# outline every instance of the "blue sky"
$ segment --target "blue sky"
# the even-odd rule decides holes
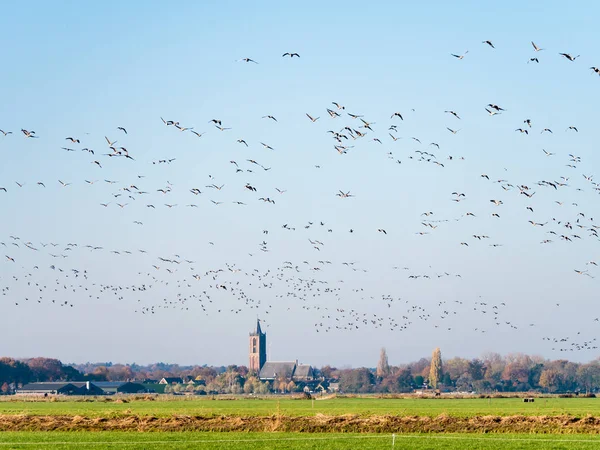
[[[85,4],[33,2],[4,10],[0,31],[4,43],[0,129],[14,133],[0,137],[0,188],[2,257],[0,278],[5,354],[22,357],[51,356],[70,361],[170,362],[208,364],[247,363],[246,337],[257,317],[264,319],[273,360],[297,359],[314,365],[375,365],[381,347],[385,345],[393,365],[422,357],[439,345],[445,356],[477,356],[486,351],[535,353],[550,358],[593,359],[598,325],[594,309],[600,272],[591,262],[599,258],[593,229],[597,200],[593,175],[598,163],[595,120],[600,80],[588,67],[600,65],[594,26],[596,5],[530,4],[511,2],[496,6],[474,2],[416,4],[306,3],[295,7],[278,3],[182,2],[175,7],[159,2]],[[133,160],[112,156],[104,136],[127,149]],[[330,131],[346,133],[347,154],[338,154]],[[204,134],[200,137],[163,124],[161,117]],[[491,117],[484,108],[491,102],[507,110]],[[361,115],[373,126],[370,131],[346,113]],[[368,134],[355,140],[343,128],[347,126]],[[536,184],[542,180],[566,184],[556,189]],[[27,139],[19,130],[35,130],[38,139]],[[221,119],[225,132],[213,127],[211,119]],[[581,57],[571,62],[558,55],[562,52]],[[298,52],[301,58],[281,58],[283,52]],[[341,189],[356,197],[336,197]],[[462,61],[450,56],[468,51]],[[331,119],[327,107],[342,115]],[[530,41],[545,49],[535,53]],[[405,120],[389,117],[399,111]]]

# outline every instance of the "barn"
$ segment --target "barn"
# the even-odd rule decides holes
[[[43,396],[52,395],[103,395],[104,393],[101,388],[89,382],[37,382],[35,383],[28,383],[16,392],[17,395],[39,395]]]

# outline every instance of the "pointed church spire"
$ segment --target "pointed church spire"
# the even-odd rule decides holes
[[[257,322],[256,329],[255,333],[258,335],[261,335],[262,333],[261,327],[260,324],[260,319],[257,318]]]
[[[266,334],[262,330],[260,324],[260,319],[257,318],[255,330],[249,334],[249,370],[253,373],[258,374],[265,363],[267,358],[266,351]]]

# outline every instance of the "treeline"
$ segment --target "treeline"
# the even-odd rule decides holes
[[[18,360],[6,357],[0,357],[0,393],[5,393],[10,392],[12,388],[31,382],[83,380],[82,374],[77,370],[71,366],[65,365],[60,361],[56,359],[46,358],[33,358],[25,360]]]
[[[104,381],[143,380],[147,379],[152,380],[158,380],[171,377],[199,379],[211,381],[220,374],[233,370],[242,376],[246,376],[248,369],[244,366],[238,366],[234,365],[226,366],[182,366],[177,364],[157,363],[144,366],[136,364],[127,365],[108,363],[95,363],[73,364],[74,368],[87,376],[90,381]]]
[[[328,365],[315,370],[315,377],[325,381],[321,384],[325,387],[337,382],[340,391],[348,393],[404,393],[426,388],[435,388],[448,391],[475,392],[481,393],[535,391],[547,393],[578,392],[600,392],[600,359],[585,363],[578,363],[565,360],[550,360],[518,353],[504,356],[494,353],[485,354],[481,358],[467,359],[457,357],[441,361],[439,352],[433,359],[423,358],[412,363],[394,366],[389,364],[383,350],[376,368],[339,369]],[[182,386],[174,389],[192,389],[223,393],[243,393],[290,392],[301,390],[302,386],[284,378],[267,384],[261,382],[243,366],[184,366],[160,363],[143,366],[135,364],[128,365],[107,363],[65,364],[54,358],[36,358],[21,360],[0,357],[0,390],[5,393],[30,382],[59,381],[118,381],[157,382],[163,378],[174,377],[196,381],[195,388]]]
[[[531,356],[519,353],[503,356],[496,353],[488,353],[480,358],[468,359],[457,357],[432,365],[432,359],[425,358],[409,364],[397,366],[389,366],[383,349],[376,370],[365,369],[329,370],[322,369],[322,372],[339,378],[340,388],[344,392],[367,393],[397,393],[410,392],[416,389],[433,388],[448,391],[475,392],[481,393],[537,391],[547,393],[582,392],[596,392],[600,390],[600,360],[597,359],[587,363],[577,363],[566,360],[550,360],[537,356]]]
[[[248,370],[243,366],[216,367],[200,366],[181,366],[174,364],[159,363],[146,366],[105,363],[64,364],[58,359],[40,357],[20,360],[8,357],[0,357],[0,385],[5,393],[9,390],[9,386],[16,387],[32,382],[77,381],[134,381],[154,380],[158,381],[165,377],[174,377],[199,379],[212,381],[220,374],[228,371],[234,371],[242,377],[246,376]]]
[[[230,393],[236,394],[247,393],[258,393],[265,394],[273,391],[284,392],[300,391],[303,386],[288,380],[278,380],[268,383],[262,382],[248,372],[247,367],[234,365],[213,367],[207,366],[182,366],[175,364],[158,363],[145,366],[135,364],[129,365],[106,363],[91,363],[66,365],[57,359],[47,358],[36,358],[20,360],[3,356],[0,360],[0,394],[7,394],[24,385],[31,382],[80,381],[132,381],[151,384],[157,383],[163,378],[181,378],[183,383],[166,385],[165,392]]]

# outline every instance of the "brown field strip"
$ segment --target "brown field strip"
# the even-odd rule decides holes
[[[176,415],[169,417],[161,417],[130,415],[112,418],[99,418],[63,415],[42,416],[36,415],[1,415],[0,420],[0,431],[202,431],[225,432],[296,432],[319,433],[331,432],[376,433],[438,433],[459,432],[482,433],[555,433],[564,434],[577,433],[600,434],[600,418],[589,416],[580,418],[572,416],[491,416],[457,417],[442,415],[436,417],[416,416],[384,416],[362,417],[354,415],[329,416],[319,415],[308,417],[271,416],[261,417],[235,417],[225,416],[213,417]]]

